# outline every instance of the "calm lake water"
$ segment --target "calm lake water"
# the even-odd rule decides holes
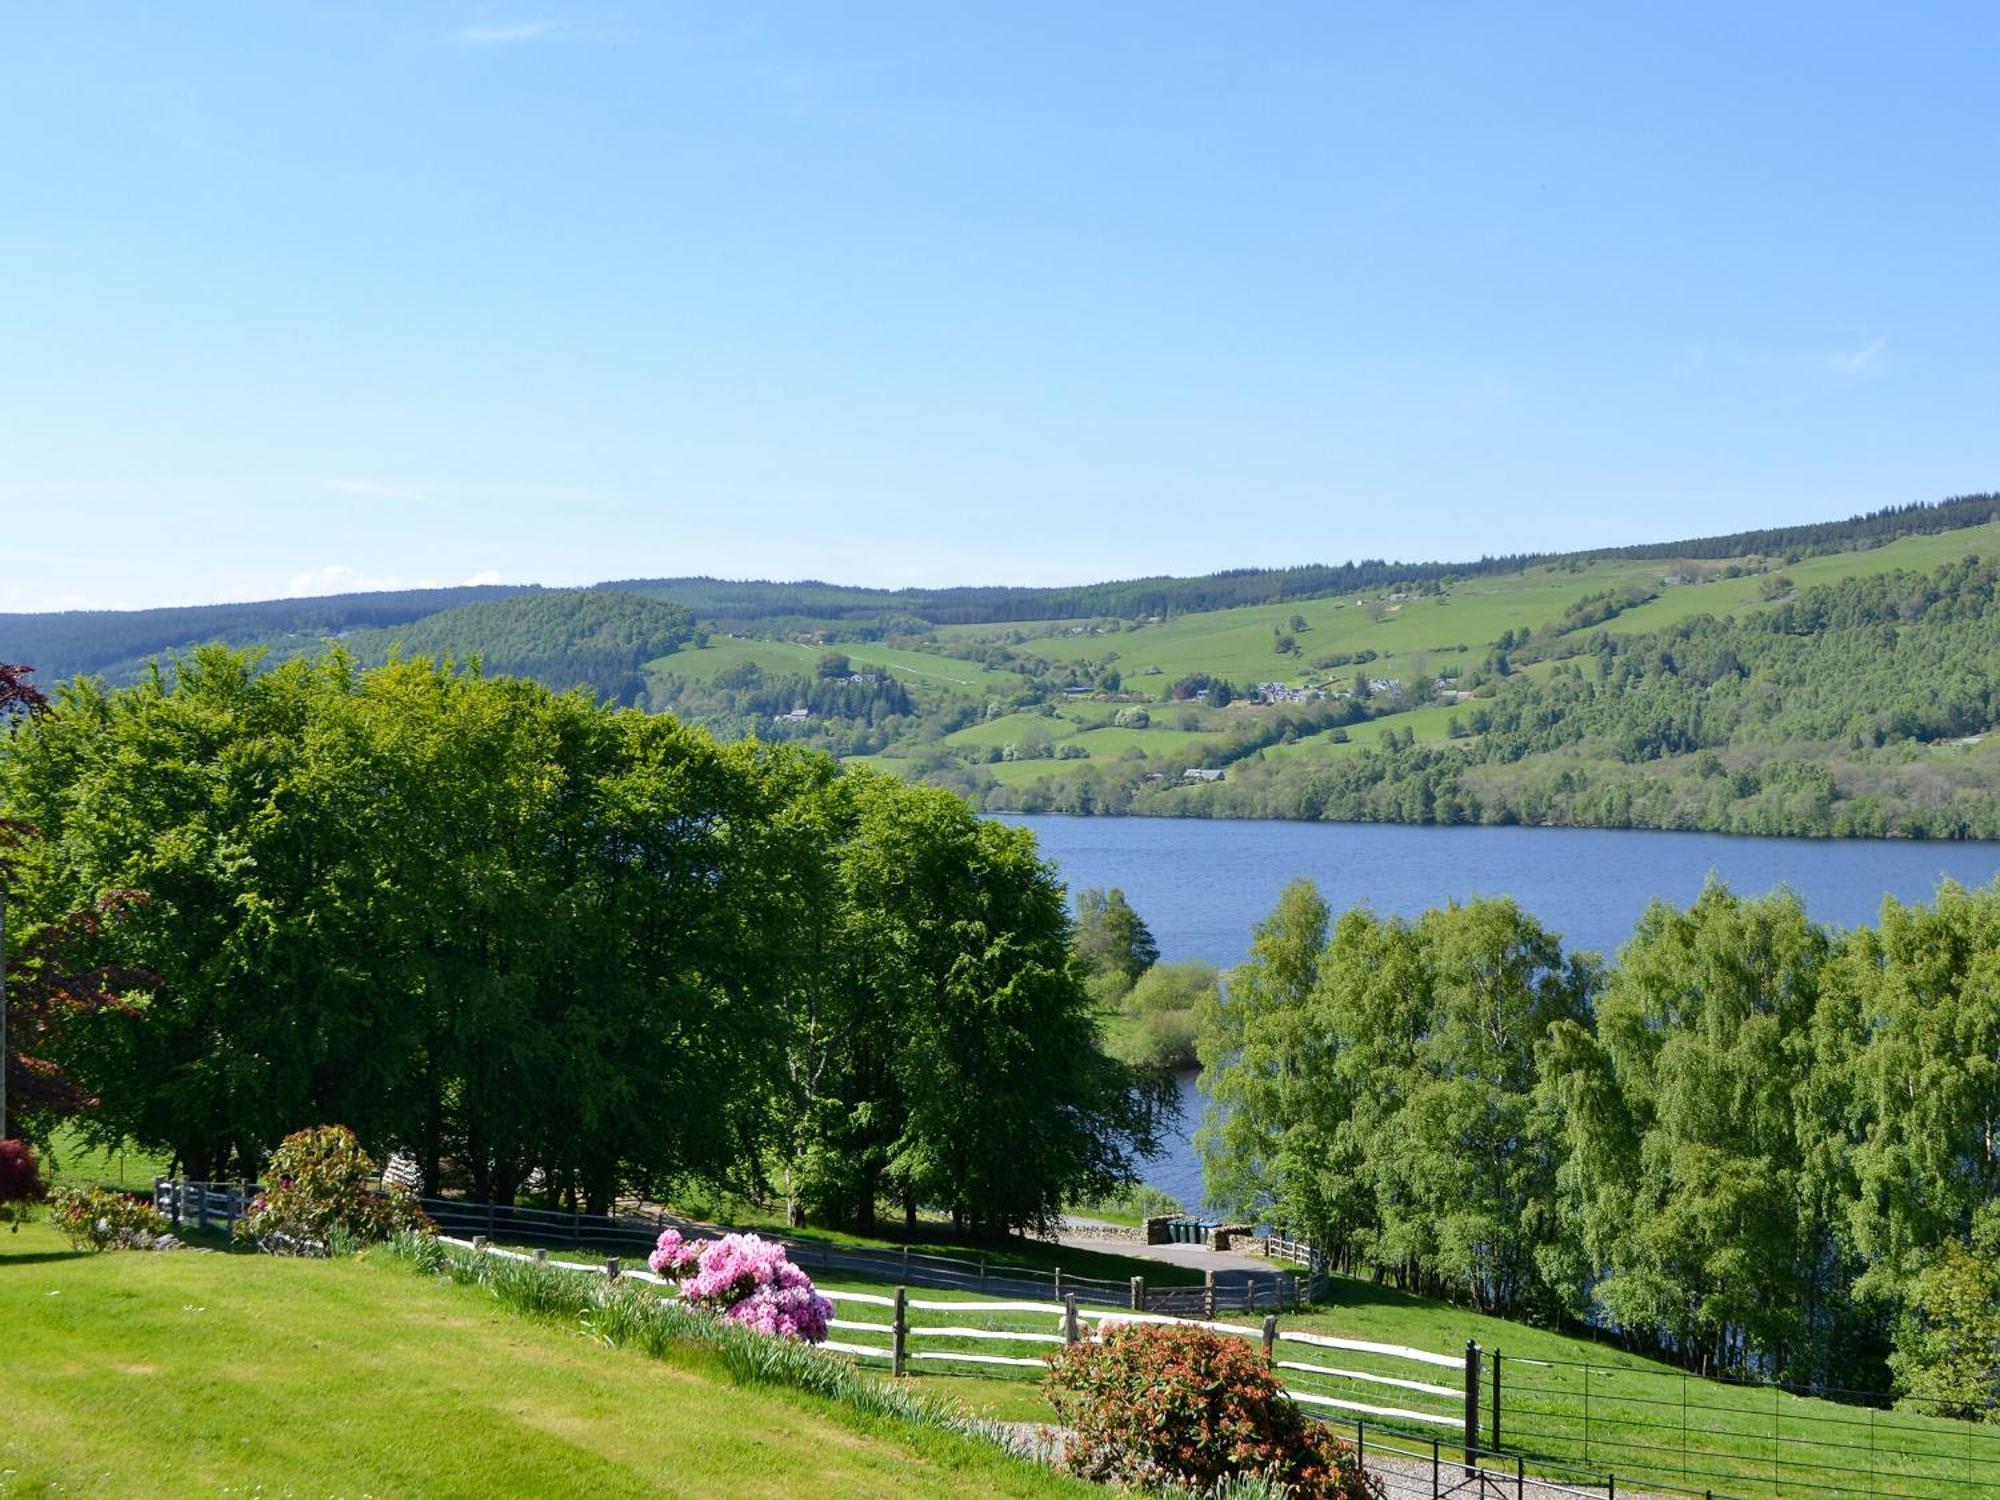
[[[1712,872],[1745,896],[1789,885],[1817,921],[1847,927],[1874,921],[1884,896],[1923,901],[1946,876],[1972,886],[2000,877],[2000,843],[1790,840],[1629,831],[1165,819],[1007,816],[1000,820],[1030,827],[1071,887],[1120,887],[1150,927],[1167,959],[1200,958],[1227,968],[1247,957],[1252,925],[1271,910],[1283,885],[1297,877],[1311,877],[1336,911],[1363,904],[1384,915],[1414,915],[1431,906],[1478,896],[1511,896],[1572,947],[1614,956],[1653,897],[1688,905]],[[1190,1078],[1184,1082],[1182,1127],[1171,1151],[1141,1176],[1192,1207],[1201,1203],[1200,1168],[1190,1140],[1204,1103]]]

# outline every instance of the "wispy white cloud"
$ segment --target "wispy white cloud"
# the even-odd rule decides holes
[[[1847,382],[1877,373],[1891,357],[1892,339],[1888,334],[1878,334],[1853,347],[1829,349],[1826,345],[1783,348],[1722,342],[1689,344],[1680,351],[1674,373],[1688,377],[1698,377],[1719,372],[1738,371],[1825,384],[1830,377]]]
[[[454,32],[454,39],[461,44],[471,46],[504,46],[558,42],[581,42],[611,40],[614,33],[601,26],[565,18],[536,18],[515,21],[467,24]]]
[[[328,478],[320,481],[320,488],[326,492],[360,499],[410,502],[427,504],[435,502],[433,497],[413,487],[367,480]]]
[[[1831,359],[1831,366],[1834,372],[1848,378],[1856,378],[1865,373],[1881,359],[1888,349],[1890,341],[1886,335],[1877,335],[1855,350],[1837,354]]]
[[[325,595],[497,584],[506,581],[498,570],[482,569],[455,583],[433,578],[410,578],[394,575],[369,573],[342,563],[327,563],[295,575],[283,591],[284,598],[299,598]]]

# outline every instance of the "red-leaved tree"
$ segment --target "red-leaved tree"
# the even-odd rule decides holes
[[[9,911],[6,927],[6,1043],[0,1064],[5,1069],[6,1135],[42,1135],[55,1121],[85,1109],[93,1102],[68,1080],[55,1059],[63,1026],[77,1014],[124,1006],[117,994],[141,987],[148,976],[128,968],[95,964],[91,959],[102,933],[137,902],[133,892],[112,892],[85,909],[37,923]],[[28,681],[32,668],[0,662],[0,728],[48,708],[46,696]],[[0,901],[5,901],[18,863],[38,834],[33,824],[0,816]]]

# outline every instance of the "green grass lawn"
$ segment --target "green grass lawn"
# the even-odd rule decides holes
[[[100,1148],[86,1145],[70,1126],[58,1127],[47,1150],[42,1153],[45,1176],[50,1182],[81,1186],[104,1186],[131,1190],[148,1189],[156,1176],[168,1175],[170,1162],[164,1154],[154,1154],[135,1148]]]
[[[708,1354],[657,1362],[502,1310],[486,1292],[424,1279],[382,1254],[324,1263],[205,1253],[73,1255],[46,1226],[0,1237],[0,1494],[166,1494],[579,1496],[1084,1494],[1089,1491],[957,1436],[864,1418],[810,1396],[734,1385]]]

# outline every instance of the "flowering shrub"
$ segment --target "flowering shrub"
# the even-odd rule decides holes
[[[676,1282],[699,1262],[701,1252],[701,1244],[684,1240],[678,1230],[670,1228],[661,1233],[648,1260],[649,1268],[656,1274]]]
[[[678,1235],[668,1231],[675,1239],[670,1247],[664,1234],[651,1262],[660,1275],[660,1259],[677,1268],[683,1300],[720,1314],[725,1321],[741,1324],[760,1333],[818,1343],[825,1339],[833,1309],[829,1300],[817,1293],[808,1275],[791,1262],[783,1245],[754,1235],[734,1234],[701,1243],[690,1258]],[[694,1274],[686,1274],[691,1261]]]
[[[33,1205],[44,1200],[47,1195],[35,1154],[25,1141],[17,1139],[0,1140],[0,1222],[9,1222],[17,1233],[20,1222],[26,1219]]]
[[[339,1125],[311,1127],[286,1137],[272,1157],[267,1174],[270,1183],[233,1227],[235,1236],[269,1250],[297,1253],[330,1253],[339,1248],[383,1240],[400,1231],[432,1233],[435,1227],[407,1191],[376,1192],[377,1169],[350,1130]]]
[[[1302,1413],[1278,1385],[1254,1349],[1239,1339],[1196,1327],[1132,1325],[1107,1328],[1101,1342],[1072,1344],[1053,1357],[1045,1388],[1061,1420],[1075,1432],[1064,1459],[1071,1471],[1097,1481],[1115,1480],[1143,1488],[1183,1483],[1203,1490],[1237,1476],[1261,1476],[1300,1500],[1379,1500],[1383,1490],[1361,1467],[1351,1447]]]
[[[52,1196],[51,1220],[74,1248],[98,1251],[116,1248],[149,1249],[168,1238],[168,1223],[149,1203],[122,1192],[100,1188],[58,1188]]]

